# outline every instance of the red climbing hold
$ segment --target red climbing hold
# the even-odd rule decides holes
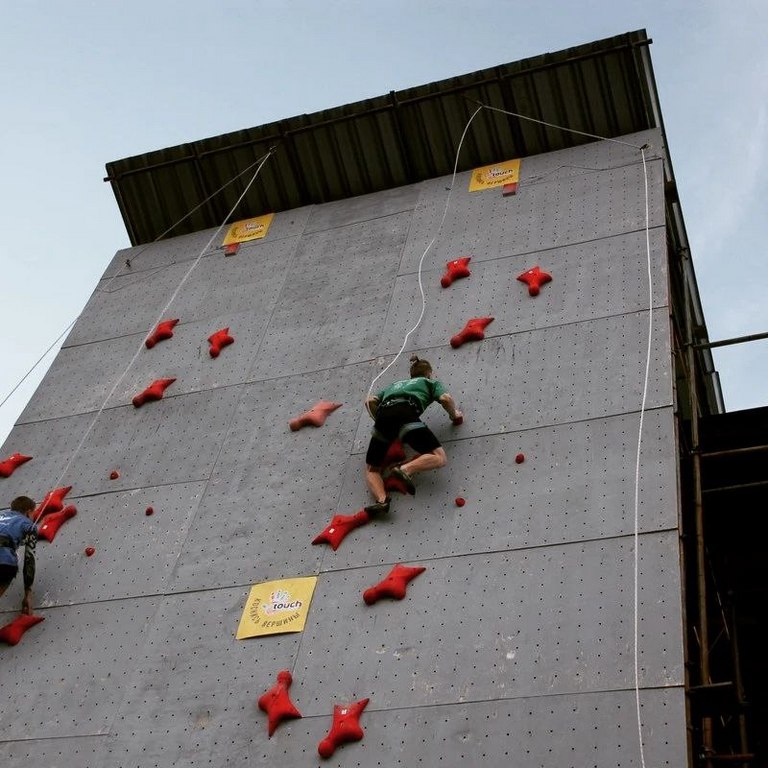
[[[77,511],[75,506],[69,505],[60,511],[46,515],[43,521],[38,528],[38,536],[50,542],[54,542],[53,541],[61,525],[68,520],[76,515]]]
[[[0,463],[0,477],[7,478],[21,465],[33,458],[32,456],[27,456],[19,453],[15,453]]]
[[[455,335],[449,340],[452,347],[456,348],[469,341],[475,341],[484,339],[484,329],[495,319],[492,317],[484,317],[470,319],[461,332]]]
[[[73,486],[66,486],[55,489],[47,494],[35,510],[34,516],[37,520],[44,514],[54,513],[61,511],[64,507],[63,499],[71,490]]]
[[[381,467],[388,467],[395,464],[398,464],[406,459],[406,454],[403,446],[401,440],[394,440],[390,445],[386,453]]]
[[[236,243],[229,243],[224,246],[224,253],[226,256],[235,255],[239,249],[240,243],[234,242]]]
[[[145,511],[145,515],[148,516],[150,516],[154,514],[154,510],[152,506],[148,506]]]
[[[344,743],[355,741],[359,741],[363,738],[364,733],[359,723],[359,717],[369,702],[368,698],[344,706],[334,705],[332,726],[327,736],[318,744],[318,752],[324,758],[330,758],[337,748]]]
[[[234,342],[234,338],[229,333],[229,327],[228,327],[216,331],[216,332],[207,338],[210,345],[209,353],[211,357],[215,358],[218,357],[222,349]]]
[[[320,400],[310,409],[299,416],[289,421],[289,426],[292,431],[296,431],[305,426],[319,427],[323,425],[329,414],[339,408],[343,404]]]
[[[110,472],[109,478],[112,480],[119,479],[120,475],[119,471],[115,470],[114,470]]]
[[[446,263],[447,271],[442,277],[440,282],[443,288],[449,287],[455,280],[467,277],[471,274],[468,267],[471,257],[463,257]]]
[[[176,381],[176,378],[157,379],[144,390],[132,399],[133,405],[138,408],[148,402],[162,399],[164,392],[172,383]]]
[[[327,527],[312,540],[312,544],[328,543],[335,552],[344,539],[352,530],[369,522],[370,518],[368,514],[365,510],[361,510],[355,514],[346,516],[342,515],[335,515]]]
[[[292,676],[289,670],[283,670],[277,674],[277,683],[258,699],[258,707],[268,715],[268,734],[270,738],[282,720],[290,718],[302,718],[301,714],[292,702],[288,690],[292,682]]]
[[[518,464],[524,463],[525,459],[525,455],[522,453],[518,453],[515,458],[515,462]]]
[[[451,420],[454,426],[459,426],[463,424],[463,416],[457,416]]]
[[[456,506],[459,507],[463,507],[466,503],[464,498],[462,497],[456,497],[455,502]]]
[[[0,628],[0,641],[12,646],[18,644],[24,634],[28,629],[37,624],[44,621],[44,617],[40,616],[21,614],[11,622]]]
[[[502,196],[505,197],[515,195],[518,189],[518,183],[513,181],[512,183],[504,184],[502,187]]]
[[[367,605],[371,605],[383,597],[388,597],[400,600],[405,597],[408,583],[414,578],[426,570],[424,566],[412,567],[397,564],[383,580],[374,586],[364,591],[363,598]]]
[[[159,323],[151,334],[150,334],[145,341],[145,346],[149,349],[153,348],[159,341],[165,340],[171,338],[173,335],[173,329],[178,323],[180,319],[169,319]]]
[[[91,557],[95,552],[95,548],[91,546],[89,546],[85,548],[85,554],[87,557]]]
[[[530,296],[535,296],[539,294],[542,285],[551,281],[552,279],[551,275],[541,270],[537,265],[517,277],[517,280],[528,284],[528,291]]]

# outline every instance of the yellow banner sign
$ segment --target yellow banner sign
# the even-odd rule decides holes
[[[257,239],[261,239],[266,236],[273,218],[275,214],[267,214],[260,216],[236,222],[231,225],[221,245],[245,242]]]
[[[507,184],[516,183],[519,181],[520,159],[513,159],[478,168],[473,171],[470,180],[468,191],[472,192],[500,186]]]
[[[252,586],[237,630],[236,639],[242,639],[258,636],[290,632],[299,632],[303,630],[316,583],[318,577],[302,577],[261,583]]]

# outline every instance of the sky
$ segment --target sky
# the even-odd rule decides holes
[[[0,280],[5,328],[0,383],[1,402],[83,308],[114,252],[130,244],[109,184],[103,183],[106,162],[335,106],[640,29],[652,37],[651,55],[674,169],[710,339],[715,340],[768,331],[768,256],[764,250],[768,234],[768,45],[768,3],[763,0],[582,0],[576,4],[555,0],[218,0],[90,0],[6,2],[0,3]],[[728,411],[767,405],[768,340],[714,351]],[[58,350],[57,345],[0,409],[0,444],[5,439]]]

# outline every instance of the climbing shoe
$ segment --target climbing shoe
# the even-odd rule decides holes
[[[385,514],[389,512],[390,508],[390,498],[388,497],[383,501],[374,503],[363,508],[369,514]]]
[[[410,475],[400,467],[396,467],[391,470],[390,475],[391,476],[400,480],[410,495],[415,495],[415,486]]]

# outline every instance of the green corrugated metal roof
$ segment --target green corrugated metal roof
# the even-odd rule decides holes
[[[458,140],[478,102],[584,132],[611,137],[660,126],[660,112],[647,48],[650,40],[642,30],[547,54],[325,110],[108,163],[106,169],[133,245],[151,242],[201,202],[275,146],[276,150],[233,216],[237,219],[373,192],[452,173]],[[459,171],[513,157],[524,157],[592,140],[484,109],[475,119],[462,149]],[[169,237],[219,225],[246,186],[251,173],[244,175],[174,228]]]

